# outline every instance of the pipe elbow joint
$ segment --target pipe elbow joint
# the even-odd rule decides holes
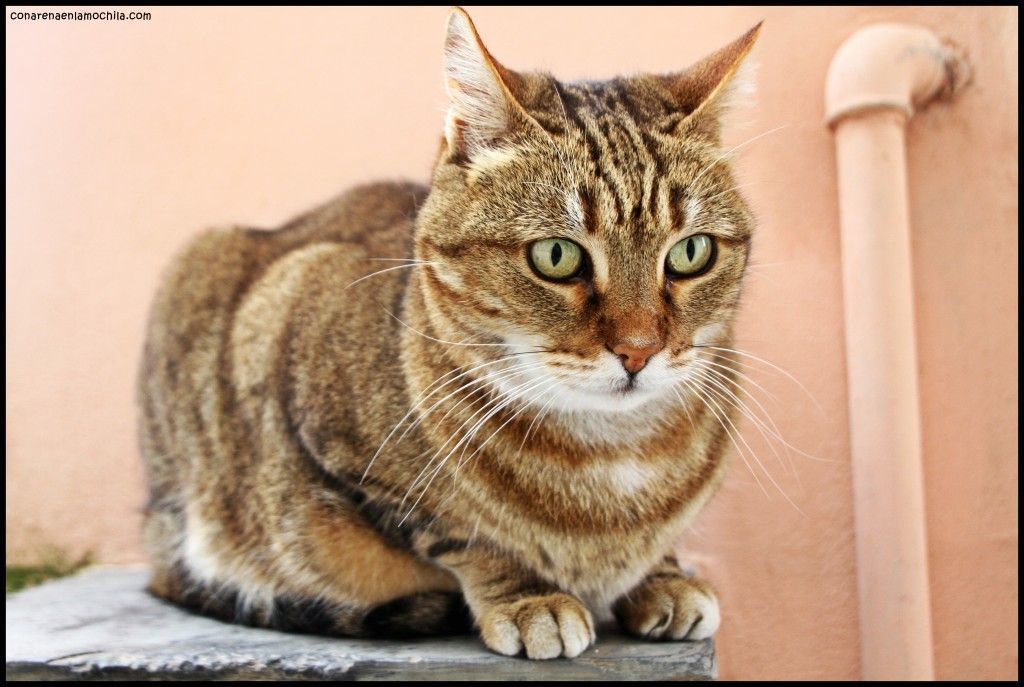
[[[881,110],[895,111],[903,114],[908,118],[933,99],[950,97],[970,80],[970,66],[953,44],[944,43],[929,30],[917,26],[894,23],[877,23],[862,28],[849,37],[835,53],[828,72],[825,91],[826,121],[831,128],[844,118]]]

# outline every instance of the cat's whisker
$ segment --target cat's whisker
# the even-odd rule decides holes
[[[416,329],[399,318],[386,308],[381,306],[387,313],[398,322],[411,331],[431,341],[447,345],[462,346],[485,347],[510,347],[505,343],[478,343],[456,342],[441,340],[426,334]]]
[[[419,395],[413,410],[442,389],[464,377],[484,368],[503,363],[507,363],[508,358],[522,354],[514,353],[509,353],[487,361],[475,365],[471,368],[460,373],[439,386],[433,388],[440,380],[468,366],[464,365],[454,369],[426,387]],[[502,373],[525,369],[538,363],[534,361],[527,361],[522,363],[516,363],[511,367],[498,370],[497,373]],[[493,370],[488,370],[482,379],[486,379],[490,375],[495,374]]]
[[[717,163],[727,158],[734,152],[768,135],[793,126],[793,123],[787,123],[764,132],[749,139],[731,148],[716,158],[710,163],[689,183],[690,187],[695,187],[700,178],[717,165]]]
[[[761,391],[773,401],[780,404],[778,397],[760,384],[749,375],[742,371],[698,356],[695,360],[707,365],[729,372],[733,373],[740,377],[743,381],[755,387]]]
[[[500,402],[484,415],[479,422],[454,445],[432,472],[416,500],[398,525],[400,527],[416,508],[443,467],[459,447],[472,438],[478,430],[480,426],[509,404],[515,401],[518,394],[529,385],[531,389],[550,380],[544,379],[539,380],[532,380],[502,394],[513,397],[508,400]],[[415,484],[410,486],[399,505],[399,509],[403,506],[411,490],[415,488]],[[433,463],[439,453],[451,440],[450,438],[442,447],[421,474]],[[494,400],[472,415],[470,421],[474,418],[495,401]],[[458,428],[457,432],[463,428],[468,421]],[[415,482],[419,482],[419,476]]]
[[[747,269],[759,269],[767,267],[787,266],[793,263],[790,261],[779,261],[775,262],[768,263],[752,262],[747,262]]]
[[[531,392],[540,388],[540,396],[558,385],[561,379],[548,380],[547,387],[537,383],[528,389],[521,390],[515,397],[507,401],[493,411],[473,428],[468,437],[456,466],[451,476],[452,480],[452,493],[457,488],[455,483],[458,473],[462,467],[482,451],[486,444],[506,426],[522,413],[530,407],[530,403],[527,399],[520,409],[515,412],[490,435],[479,446],[472,454],[466,458],[465,454],[469,444],[486,421]]]
[[[790,449],[796,450],[781,435],[774,421],[757,399],[748,394],[744,394],[753,401],[764,414],[771,427],[754,412],[742,399],[739,394],[745,391],[738,385],[726,386],[727,378],[713,369],[703,368],[700,373],[730,398],[735,406],[751,421],[777,459],[800,484],[801,480],[790,453]],[[771,440],[773,438],[782,444],[784,456],[779,454]]]
[[[530,390],[549,380],[542,378],[538,380],[529,380],[500,394],[473,414],[456,432],[457,432],[481,413],[485,413],[456,444],[453,448],[452,453],[473,438],[478,430],[494,415],[499,412],[505,407],[519,399],[524,391]],[[487,410],[488,406],[492,409]]]
[[[684,384],[702,401],[705,406],[714,416],[729,436],[734,445],[746,464],[751,474],[764,494],[769,495],[753,467],[747,459],[747,452],[766,475],[767,472],[754,451],[745,440],[737,427],[723,407],[716,403],[710,389],[699,382],[703,381],[699,379],[683,380]]]
[[[396,270],[414,267],[419,267],[427,265],[435,265],[438,263],[430,262],[416,262],[418,263],[405,264],[387,268],[368,274],[348,284],[345,288],[346,290],[359,283],[365,280],[378,275]]]
[[[805,452],[790,443],[782,436],[781,432],[765,407],[759,402],[757,398],[748,392],[741,386],[737,385],[736,388],[754,403],[763,414],[766,420],[771,424],[771,428],[765,427],[770,434],[787,448],[809,459],[820,462],[832,462],[828,460]],[[723,373],[705,368],[706,372],[714,374],[716,376],[724,377]],[[697,359],[699,362],[705,365],[718,365],[709,361]],[[764,389],[755,383],[758,388]]]
[[[436,388],[428,394],[427,391],[441,380],[467,366],[460,366],[443,375],[426,387],[412,406],[388,434],[369,462],[360,480],[360,485],[368,474],[370,469],[391,438],[406,420],[428,399],[436,393],[464,376],[482,368],[504,362],[507,358],[519,354],[511,353],[475,366],[471,369],[463,372]],[[399,443],[417,423],[412,423],[398,439]],[[455,393],[464,388],[464,386],[457,389]],[[514,365],[512,369],[518,369]],[[429,413],[433,407],[426,412]],[[449,398],[451,394],[445,398]]]
[[[438,450],[438,455],[442,452],[447,445],[454,439],[465,426],[472,422],[475,417],[489,406],[505,397],[508,392],[503,392],[496,398],[487,398],[482,406],[477,407],[476,411],[461,425],[456,430],[451,437],[444,442]],[[462,398],[451,407],[434,424],[439,426],[443,424],[446,419],[456,411],[468,400],[470,401],[466,411],[472,411],[474,406],[482,400],[467,393],[466,397]],[[425,415],[420,418],[421,422],[427,416]],[[466,387],[471,386],[467,383]],[[431,459],[431,463],[435,459]]]
[[[431,264],[431,261],[425,261],[414,258],[396,258],[374,257],[363,258],[368,261],[377,261],[400,262],[414,262],[422,264]]]
[[[760,182],[752,181],[750,182],[742,183],[707,197],[699,199],[701,203],[706,203],[732,192],[755,185]]]
[[[443,379],[457,372],[465,366],[459,366],[442,375],[423,390],[415,401],[412,406],[387,435],[370,460],[361,478],[359,483],[362,484],[376,460],[395,433],[410,416],[414,413],[417,408],[438,390],[446,386],[471,371],[465,372],[457,376],[452,380],[443,384],[434,391],[429,393],[426,393]],[[489,361],[480,366],[474,367],[474,370],[487,365],[496,364],[503,361],[504,356],[496,360]]]
[[[694,426],[695,419],[690,410],[690,404],[678,393],[677,386],[679,385],[674,385],[670,388],[679,401],[687,417],[687,419],[691,426]]]
[[[775,479],[740,432],[738,428],[722,407],[709,396],[705,396],[704,399],[722,413],[722,415],[736,433],[737,436],[747,449],[752,457],[771,483],[788,502],[799,512],[803,515],[804,513],[782,488]],[[703,387],[705,390],[713,393],[712,390]]]
[[[407,491],[406,498],[410,490],[417,485],[424,474],[431,466],[436,459],[461,430],[475,418],[479,413],[511,392],[511,390],[498,394],[498,396],[490,399],[459,426],[448,440],[437,449],[433,456],[417,477],[412,483]],[[464,403],[467,399],[463,398],[445,413],[440,420],[435,423],[439,426],[443,425],[444,421],[450,414]],[[467,388],[480,380],[474,380],[461,387],[460,390]]]
[[[480,524],[483,515],[478,515],[473,529],[468,539],[469,543],[471,544],[476,541],[476,537],[478,536]]]
[[[466,383],[433,405],[418,417],[407,429],[403,434],[400,440],[410,431],[424,421],[435,408],[454,395],[471,387],[476,384],[493,386],[495,382],[515,377],[520,373],[544,368],[544,363],[527,363],[520,366],[492,373]],[[468,396],[455,403],[435,424],[443,424],[449,415],[460,407],[469,398]]]
[[[541,421],[557,398],[553,393],[548,401],[543,405],[535,416],[524,435],[524,437],[520,445],[518,453],[521,454],[532,431],[537,423]]]
[[[762,423],[732,390],[711,374],[709,370],[703,369],[695,369],[692,374],[714,386],[718,391],[714,389],[707,389],[712,393],[725,405],[730,405],[740,411],[747,419],[751,421],[779,462],[792,473],[795,469],[790,461],[785,460],[778,452],[769,438]]]
[[[763,494],[768,498],[768,493],[757,474],[747,459],[745,454],[722,417],[708,401],[697,386],[691,385],[689,381],[684,379],[678,382],[683,385],[693,394],[704,403],[705,407],[710,411],[722,427],[733,444],[738,454],[741,458]]]
[[[800,389],[805,393],[815,406],[819,413],[823,416],[825,415],[824,411],[812,393],[794,376],[788,371],[772,362],[745,351],[739,349],[708,345],[694,345],[695,348],[700,348],[719,351],[741,355],[766,365],[783,374],[799,386]],[[728,359],[725,355],[720,357]]]
[[[455,390],[423,412],[407,428],[399,438],[399,443],[403,440],[407,433],[426,420],[430,413],[438,407],[446,400],[457,394],[464,392],[478,385],[492,384],[503,379],[512,377],[531,368],[517,367],[513,369],[501,371],[489,377],[486,382],[482,379],[473,379],[461,385]],[[466,396],[460,399],[449,408],[440,419],[434,421],[435,426],[442,426],[449,416],[469,400],[471,409],[480,399],[473,398],[472,394],[466,394]],[[443,450],[443,445],[439,450]]]
[[[454,472],[457,473],[465,463],[469,462],[474,456],[480,453],[487,444],[497,433],[511,422],[523,412],[529,408],[529,403],[528,401],[523,404],[522,408],[518,410],[507,420],[502,424],[467,458],[463,461],[461,458]],[[552,389],[560,383],[561,379],[546,380],[550,383],[539,391],[541,394]],[[519,394],[521,398],[525,394]]]

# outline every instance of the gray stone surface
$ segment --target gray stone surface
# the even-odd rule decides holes
[[[596,645],[576,659],[538,662],[498,656],[487,651],[476,636],[410,641],[355,640],[289,634],[228,624],[188,613],[144,593],[147,571],[139,568],[96,568],[6,597],[6,679],[317,679],[350,680],[492,679],[496,680],[577,679],[709,679],[718,673],[711,641],[650,643],[629,639],[606,627]]]

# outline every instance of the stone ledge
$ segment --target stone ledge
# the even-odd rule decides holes
[[[712,641],[643,643],[604,627],[595,646],[576,659],[538,662],[499,656],[487,651],[475,636],[422,640],[357,640],[298,635],[232,625],[188,613],[144,593],[147,571],[139,568],[96,568],[6,597],[6,679],[171,679],[448,680],[471,679],[506,680],[581,680],[714,679],[717,669]]]

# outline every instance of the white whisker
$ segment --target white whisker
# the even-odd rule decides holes
[[[485,422],[508,405],[516,400],[515,396],[525,390],[528,386],[532,389],[541,384],[548,383],[547,379],[528,381],[511,390],[505,392],[476,412],[456,430],[456,433],[487,408],[497,403],[491,410],[487,411],[483,418],[454,445],[431,473],[419,495],[406,514],[399,523],[399,527],[416,508],[440,471],[452,456],[463,444],[471,439]],[[399,505],[399,509],[403,506],[409,494],[418,483],[425,472],[451,440],[450,438],[437,452],[407,491]],[[513,396],[506,401],[498,401],[504,396]]]
[[[515,377],[520,373],[543,368],[546,364],[540,361],[535,363],[526,363],[510,368],[496,372],[488,372],[485,376],[478,379],[474,379],[461,386],[453,392],[434,404],[420,415],[406,430],[399,439],[400,440],[410,431],[423,422],[430,413],[441,404],[452,396],[476,384],[484,385],[489,384],[493,386],[495,382]],[[440,425],[445,421],[450,414],[464,403],[466,399],[464,398],[451,407],[436,423]]]
[[[745,356],[766,365],[783,374],[799,386],[816,407],[820,414],[825,415],[824,411],[816,399],[804,385],[799,380],[786,370],[771,362],[748,352],[737,349],[708,345],[706,346],[699,346],[698,348],[722,351]],[[729,359],[725,356],[718,356],[727,359]]]
[[[741,442],[742,442],[770,482],[789,503],[800,513],[804,514],[802,510],[790,498],[777,482],[758,457],[739,431],[735,424],[725,410],[709,397],[705,396],[705,401],[709,403],[722,412],[722,414],[736,433]],[[706,390],[711,391],[705,387]]]
[[[805,452],[789,443],[782,435],[767,409],[759,402],[757,398],[750,394],[742,387],[737,384],[736,388],[757,405],[758,409],[764,414],[764,416],[771,425],[771,428],[764,426],[766,430],[786,447],[809,459],[821,462],[832,462],[827,459],[821,458]],[[698,359],[699,362],[705,365],[718,365],[709,361]],[[721,375],[722,373],[705,368],[706,372],[716,375]],[[764,389],[754,383],[759,388]]]
[[[383,308],[389,315],[409,330],[429,340],[446,345],[484,347],[509,347],[504,343],[476,343],[456,342],[441,340],[423,333],[403,321],[386,308]]]
[[[757,182],[748,182],[739,184],[707,197],[699,199],[701,203],[707,203],[725,194],[755,185]]]
[[[479,454],[489,441],[502,429],[529,407],[529,403],[524,403],[522,407],[518,410],[507,420],[496,429],[469,457],[464,460],[460,459],[455,471],[457,473],[465,463],[470,461],[475,455]],[[551,380],[543,380],[549,382],[548,386],[541,390],[541,394],[553,388],[561,382],[558,378]],[[535,390],[538,387],[534,386],[529,391]],[[524,392],[519,395],[526,395]]]
[[[520,445],[518,453],[521,455],[528,438],[534,427],[545,415],[557,398],[554,394],[550,399],[541,407],[528,428]]]
[[[690,188],[695,188],[698,180],[719,162],[726,158],[734,152],[770,134],[792,126],[792,124],[785,124],[769,130],[751,138],[731,148],[719,156],[709,164],[688,184]]]
[[[745,454],[734,436],[720,414],[711,405],[705,397],[695,385],[691,385],[688,380],[682,379],[679,383],[683,385],[699,399],[700,399],[716,419],[724,430],[746,466],[749,472],[764,495],[768,498],[768,493],[757,474],[747,459]]]
[[[757,388],[765,394],[775,402],[780,403],[779,398],[769,391],[750,376],[745,373],[741,370],[730,367],[729,366],[702,358],[698,355],[694,360],[732,373],[737,375],[746,382]]]
[[[417,262],[419,263],[405,264],[383,269],[366,275],[348,284],[345,288],[345,290],[365,280],[378,275],[396,270],[412,267],[418,267],[426,265],[435,265],[438,263],[430,262]]]
[[[369,261],[378,261],[401,262],[413,262],[423,264],[431,264],[431,261],[425,261],[414,258],[395,258],[373,257],[363,258]]]
[[[412,483],[407,491],[406,496],[419,482],[425,473],[441,453],[462,429],[487,408],[500,401],[509,394],[515,391],[515,387],[514,389],[499,394],[495,397],[488,400],[482,407],[478,409],[456,429],[454,433],[435,451],[433,456],[417,477]],[[467,399],[463,398],[445,413],[435,424],[441,426],[450,414],[464,403]],[[476,382],[471,382],[459,388],[464,389]]]
[[[507,361],[507,356],[495,360],[487,361],[461,373],[428,393],[428,391],[444,378],[449,376],[466,366],[457,367],[440,377],[425,388],[414,402],[411,407],[388,434],[369,462],[361,478],[360,483],[365,479],[370,469],[391,438],[399,428],[425,401],[445,387],[463,377],[479,369]],[[397,440],[401,442],[411,429],[422,419],[418,418],[416,422],[412,423]],[[454,392],[446,396],[444,400],[467,386],[463,385]],[[427,415],[438,404],[436,404],[426,411]],[[521,369],[518,365],[510,369]],[[522,365],[529,365],[532,363],[525,363]]]
[[[769,433],[765,432],[765,427],[759,418],[746,406],[735,392],[713,376],[712,371],[707,369],[698,369],[693,372],[698,378],[702,379],[715,386],[719,391],[707,389],[726,405],[730,405],[740,411],[747,419],[751,421],[779,462],[792,473],[795,469],[791,462],[783,459],[769,439]]]

